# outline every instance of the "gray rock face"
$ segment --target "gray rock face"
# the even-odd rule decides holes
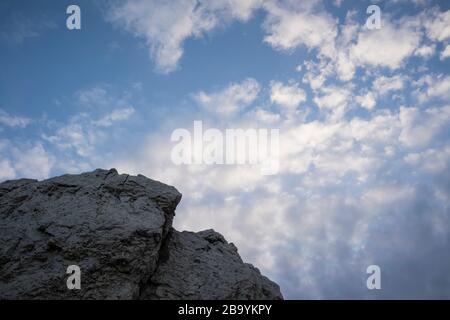
[[[198,233],[188,232],[179,232],[172,229],[169,234],[161,253],[160,262],[149,286],[143,291],[142,299],[193,299],[197,300],[210,299],[256,299],[260,300],[267,299],[282,299],[278,285],[261,275],[258,269],[249,264],[244,264],[237,252],[237,248],[232,244],[228,244],[222,235],[211,230],[202,231]]]
[[[67,175],[39,182],[35,180],[24,179],[0,183],[0,299],[282,299],[279,287],[262,275],[253,266],[243,263],[233,244],[228,244],[221,235],[210,230],[197,233],[179,232],[172,228],[172,222],[181,194],[174,188],[142,176],[119,175],[114,168],[76,175]],[[69,290],[65,282],[69,276],[66,272],[68,265],[78,265],[81,270],[81,290]]]

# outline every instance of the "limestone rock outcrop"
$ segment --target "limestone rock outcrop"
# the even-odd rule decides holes
[[[242,262],[235,246],[227,241],[219,234],[211,230],[196,233],[175,231],[172,227],[175,210],[182,196],[175,188],[142,176],[120,175],[115,169],[97,171],[76,175],[66,175],[42,181],[24,179],[0,183],[0,299],[283,299],[278,285],[261,275],[257,268]],[[69,265],[79,266],[81,273],[81,289],[69,290],[66,281],[69,276],[66,272]]]

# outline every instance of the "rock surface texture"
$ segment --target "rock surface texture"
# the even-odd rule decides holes
[[[197,233],[176,231],[171,227],[176,208],[182,196],[175,188],[141,176],[119,175],[115,169],[98,171],[76,175],[66,175],[43,181],[24,179],[0,183],[0,299],[283,299],[278,285],[261,275],[259,271],[251,265],[243,263],[234,245],[226,242],[222,235],[210,230]],[[81,290],[69,290],[65,282],[69,276],[66,272],[69,265],[78,265],[81,271]]]

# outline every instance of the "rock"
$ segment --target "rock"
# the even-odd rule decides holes
[[[210,230],[197,233],[175,231],[172,227],[176,207],[181,199],[181,194],[174,188],[142,176],[119,175],[114,168],[76,175],[66,175],[43,181],[24,179],[0,183],[0,299],[283,299],[278,286],[260,274],[256,268],[242,262],[234,245],[228,244],[220,234]],[[66,270],[69,265],[78,265],[81,270],[81,290],[68,290],[66,283],[67,277]]]
[[[255,299],[259,300],[268,299],[282,299],[279,286],[260,274],[259,270],[248,264],[244,264],[237,252],[237,248],[232,244],[228,244],[223,236],[211,230],[202,231],[198,233],[188,232],[179,232],[172,229],[162,250],[158,267],[151,280],[150,286],[145,289],[142,296],[143,299],[181,299],[185,300],[192,299],[198,300],[211,299],[235,299]]]

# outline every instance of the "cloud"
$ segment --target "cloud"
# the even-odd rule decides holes
[[[8,159],[1,159],[0,162],[0,180],[2,181],[12,179],[16,177],[16,173],[11,163]]]
[[[300,88],[298,83],[292,83],[285,85],[280,82],[275,81],[271,83],[271,93],[270,98],[271,102],[279,105],[289,111],[295,111],[300,104],[306,100],[306,94],[304,90]]]
[[[430,108],[424,111],[421,111],[417,108],[400,108],[399,116],[402,128],[401,134],[399,138],[402,143],[409,147],[427,146],[439,132],[448,125],[450,118],[450,106],[446,106],[441,108]]]
[[[77,100],[80,105],[90,107],[96,107],[100,106],[102,107],[107,106],[111,104],[113,100],[109,95],[107,89],[101,86],[96,86],[94,87],[78,91],[74,94]]]
[[[67,123],[59,124],[59,128],[50,134],[43,134],[43,139],[48,142],[56,146],[60,149],[64,151],[74,150],[78,156],[86,158],[95,158],[96,154],[96,150],[99,144],[107,139],[107,134],[105,130],[122,121],[128,120],[134,113],[135,109],[129,106],[128,108],[116,109],[96,120],[92,120],[90,114],[86,113],[81,113],[71,117]]]
[[[136,109],[130,105],[130,101],[135,97],[136,92],[140,92],[141,88],[140,83],[135,83],[128,89],[121,91],[114,90],[111,85],[98,85],[80,90],[75,92],[75,105],[86,108],[69,117],[66,121],[62,121],[52,124],[42,135],[43,140],[55,147],[66,154],[74,150],[76,156],[86,159],[91,162],[100,157],[95,153],[100,144],[112,137],[114,132],[118,132],[126,121],[131,119],[136,112]]]
[[[364,65],[378,67],[386,67],[392,70],[402,67],[405,60],[413,54],[420,44],[421,34],[414,21],[410,21],[406,18],[398,22],[391,22],[387,19],[383,20],[384,23],[381,29],[372,30],[364,29],[358,34],[357,43],[351,47],[350,52],[352,58],[356,61],[358,65]],[[376,50],[373,48],[383,48],[383,50]]]
[[[97,132],[93,130],[93,128],[89,126],[88,115],[86,114],[81,114],[71,118],[68,123],[63,125],[50,135],[44,134],[43,139],[63,150],[75,149],[77,155],[83,157],[87,157],[95,152],[95,145],[100,137],[98,136]]]
[[[16,127],[23,128],[27,126],[31,123],[31,119],[24,117],[17,116],[13,116],[1,109],[0,110],[0,124],[3,125],[10,127]]]
[[[234,21],[248,21],[256,10],[263,10],[267,13],[263,27],[267,34],[263,40],[277,50],[290,50],[304,44],[308,49],[317,49],[323,55],[330,56],[334,55],[334,41],[337,31],[337,21],[330,15],[323,11],[318,1],[307,0],[303,2],[287,1],[283,2],[258,0],[247,0],[243,1],[233,0],[206,1],[188,0],[178,0],[169,2],[157,0],[127,0],[122,2],[116,1],[108,10],[107,19],[115,25],[144,40],[149,50],[157,71],[164,73],[170,73],[177,69],[184,52],[183,45],[187,39],[200,37],[219,27],[225,26]]]
[[[269,111],[266,110],[259,107],[258,107],[253,111],[252,111],[248,114],[250,119],[259,123],[270,126],[275,124],[279,122],[281,118],[280,114]]]
[[[444,60],[449,57],[450,57],[450,45],[446,45],[446,46],[442,52],[440,54],[440,60]]]
[[[427,59],[431,58],[434,54],[436,49],[435,45],[425,45],[415,50],[414,55],[419,56],[425,59]]]
[[[436,75],[428,74],[415,81],[414,84],[417,88],[415,92],[419,101],[422,102],[427,101],[433,99],[438,99],[446,101],[450,99],[448,92],[450,92],[450,76],[441,74]]]
[[[37,142],[31,144],[27,143],[18,144],[4,139],[0,141],[0,179],[29,178],[41,179],[48,178],[55,160],[53,156],[47,152],[41,143]]]
[[[49,177],[50,171],[53,165],[54,160],[52,156],[48,154],[42,145],[39,143],[29,149],[25,150],[21,150],[16,148],[13,149],[13,153],[15,160],[14,166],[16,171],[19,172],[22,177],[33,177],[39,179],[43,179]]]
[[[267,34],[263,40],[278,50],[289,51],[301,45],[305,46],[309,49],[317,49],[320,54],[330,57],[334,55],[335,51],[334,43],[337,33],[337,21],[325,11],[320,8],[317,1],[302,1],[304,2],[287,1],[283,2],[269,1],[263,6],[267,12],[267,16],[263,26],[264,29]]]
[[[111,22],[138,37],[144,39],[150,51],[150,55],[155,63],[156,70],[163,73],[170,73],[177,69],[179,61],[183,54],[183,44],[186,39],[193,37],[199,37],[212,30],[233,20],[239,20],[244,21],[250,18],[254,8],[258,6],[259,1],[208,1],[186,0],[167,1],[153,0],[129,0],[115,3],[109,10],[108,18]]]
[[[115,107],[126,108],[130,103],[130,99],[132,99],[135,94],[141,91],[142,85],[139,81],[131,85],[126,90],[120,91],[116,90],[111,85],[105,84],[97,85],[79,90],[75,92],[74,97],[77,105],[85,108],[92,109],[89,111],[98,110],[106,110]]]
[[[423,31],[431,41],[445,41],[450,35],[447,22],[450,11],[440,12],[435,8],[418,15],[397,19],[383,14],[383,27],[378,30],[367,30],[356,19],[356,11],[349,11],[344,24],[338,26],[338,20],[325,10],[322,1],[310,0],[300,2],[296,1],[248,0],[244,1],[230,0],[207,1],[179,0],[168,2],[157,0],[127,0],[122,2],[116,1],[109,7],[107,19],[115,25],[145,41],[157,71],[169,74],[177,69],[184,52],[183,45],[187,39],[201,37],[215,29],[229,25],[232,21],[249,21],[257,10],[266,12],[262,27],[265,33],[264,41],[276,50],[288,53],[301,46],[305,46],[309,50],[317,50],[320,59],[328,58],[333,60],[335,70],[341,79],[345,81],[351,80],[358,66],[384,67],[393,70],[401,68],[410,56],[415,55],[428,59],[434,54],[435,44],[422,44]],[[426,5],[425,1],[415,1],[416,5]],[[383,46],[383,50],[373,50]]]
[[[450,163],[450,146],[446,146],[442,148],[431,148],[421,152],[407,154],[404,159],[408,163],[414,166],[421,168],[421,170],[435,174],[445,173],[449,169]]]
[[[366,94],[359,96],[357,96],[355,100],[360,106],[366,109],[371,110],[375,107],[376,103],[375,97],[373,93],[371,92],[367,92]]]
[[[242,110],[253,102],[257,97],[260,90],[260,87],[257,81],[251,78],[249,78],[240,83],[231,83],[225,88],[216,92],[208,93],[202,91],[194,95],[194,98],[197,103],[205,109],[213,113],[224,116],[229,116]]]
[[[443,12],[439,12],[435,10],[432,14],[431,13],[424,22],[424,28],[425,26],[427,36],[432,40],[441,42],[446,40],[450,38],[450,10]]]
[[[377,94],[381,95],[382,96],[387,94],[392,91],[398,91],[403,89],[404,87],[404,83],[407,79],[406,77],[398,75],[397,75],[390,77],[382,76],[378,77],[373,83],[373,88]]]
[[[112,126],[115,122],[122,121],[129,119],[135,112],[135,109],[131,107],[127,107],[127,108],[116,109],[114,110],[109,114],[96,121],[94,121],[94,124],[101,127],[107,127]]]
[[[321,90],[323,94],[314,97],[313,101],[319,108],[331,111],[332,117],[338,119],[342,117],[346,112],[349,101],[351,94],[349,90],[345,88],[331,87],[325,87]]]
[[[334,70],[334,66],[326,61],[320,60],[319,62],[307,61],[304,62],[305,70],[306,68],[305,74],[302,80],[303,83],[309,85],[313,91],[319,91],[325,83],[328,78],[333,75]]]

